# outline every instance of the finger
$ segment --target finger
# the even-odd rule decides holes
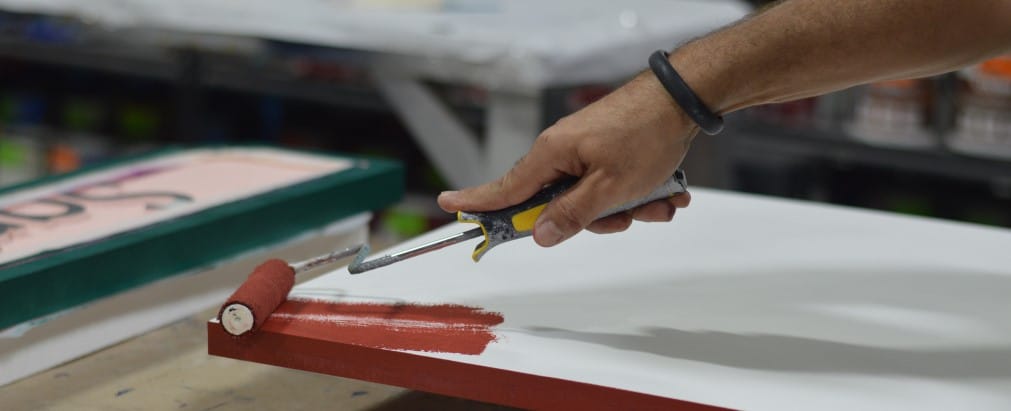
[[[647,222],[667,222],[672,220],[676,211],[675,205],[668,199],[661,199],[645,204],[636,208],[631,212],[632,216],[635,220]]]
[[[585,229],[598,234],[606,234],[619,232],[627,230],[633,221],[631,212],[623,212],[598,219],[589,224]]]
[[[550,202],[540,215],[535,225],[533,233],[534,239],[539,245],[546,247],[553,246],[573,236],[591,223],[596,217],[607,209],[614,202],[618,192],[615,184],[611,184],[599,173],[591,173],[584,176],[570,189]]]
[[[590,223],[585,229],[598,234],[605,234],[621,232],[627,230],[634,220],[649,222],[668,222],[672,220],[676,212],[676,208],[686,208],[690,203],[690,194],[686,192],[676,194],[670,198],[658,200],[648,203],[629,211],[601,218]]]
[[[477,186],[456,191],[447,191],[440,194],[437,200],[440,207],[446,211],[453,212],[464,210],[471,211],[486,211],[500,209],[517,204],[528,199],[547,184],[560,178],[564,175],[552,166],[552,156],[547,149],[536,146],[501,178],[492,182]]]
[[[688,192],[682,192],[674,195],[668,200],[677,208],[686,208],[690,205],[691,201],[691,194]]]
[[[667,222],[672,220],[677,208],[685,208],[691,203],[691,195],[687,192],[683,192],[666,199],[658,200],[648,203],[636,208],[632,211],[632,215],[635,220],[647,222]]]

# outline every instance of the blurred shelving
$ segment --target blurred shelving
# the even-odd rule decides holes
[[[26,148],[36,150],[51,143],[84,144],[92,153],[107,150],[109,156],[163,144],[252,142],[395,157],[409,164],[409,188],[431,194],[446,186],[372,84],[368,68],[370,56],[367,52],[248,38],[98,29],[76,20],[0,12],[0,63],[16,63],[0,65],[0,98],[27,92],[30,109],[38,111],[27,124],[1,123],[0,138],[10,136],[0,158],[16,158]],[[943,204],[943,194],[958,185],[969,208],[990,210],[981,214],[1008,215],[990,220],[996,224],[1011,225],[1011,192],[1011,160],[981,157],[951,149],[946,141],[956,127],[962,83],[952,74],[918,83],[926,85],[922,118],[913,118],[913,124],[922,124],[928,143],[918,147],[900,147],[886,129],[855,136],[851,127],[863,90],[859,88],[812,99],[752,110],[728,117],[728,130],[721,136],[696,145],[688,161],[695,164],[696,184],[904,211],[897,203]],[[430,87],[478,137],[486,122],[486,90],[461,84],[429,83]],[[590,84],[543,90],[542,116],[544,127],[608,93],[616,84]],[[904,207],[940,217],[974,220],[944,204],[938,207]],[[83,115],[91,111],[109,117],[84,127],[66,121]],[[870,182],[862,193],[855,183],[846,173]],[[888,198],[882,191],[902,192],[903,202]],[[24,178],[27,174],[0,167],[9,177]],[[715,141],[715,151],[697,147]],[[39,161],[25,163],[36,169]]]
[[[959,109],[960,84],[952,73],[929,79],[881,86],[877,89],[861,87],[802,101],[753,109],[729,117],[729,129],[723,136],[721,161],[725,186],[740,190],[995,225],[1011,226],[1011,160],[962,152],[952,147],[950,137],[956,128],[955,120]],[[894,87],[908,87],[912,84],[921,84],[925,94],[912,94]]]
[[[889,168],[922,174],[996,183],[1011,184],[1011,161],[968,156],[954,152],[942,146],[928,149],[909,149],[875,146],[856,140],[839,130],[807,129],[780,127],[751,120],[737,118],[730,121],[734,126],[726,135],[732,142],[733,158],[760,159],[772,154],[821,159],[843,166],[862,165]]]

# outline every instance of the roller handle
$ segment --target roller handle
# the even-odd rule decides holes
[[[534,223],[548,203],[571,188],[579,179],[575,177],[564,179],[547,187],[524,202],[498,211],[485,214],[494,215],[499,218],[508,218],[514,231],[521,232],[532,231]],[[686,191],[687,184],[684,172],[678,169],[669,179],[645,196],[611,208],[600,214],[597,219],[605,217],[632,209],[650,202],[671,197],[676,194]]]
[[[487,212],[458,212],[458,221],[478,224],[485,239],[475,249],[472,255],[473,261],[478,261],[489,250],[500,244],[532,235],[534,224],[548,203],[569,189],[579,180],[575,177],[561,180],[543,189],[522,203],[499,210]],[[680,169],[675,171],[674,175],[647,195],[639,199],[622,204],[607,210],[597,218],[601,218],[634,208],[649,202],[671,197],[676,194],[687,191],[687,184],[684,172]]]

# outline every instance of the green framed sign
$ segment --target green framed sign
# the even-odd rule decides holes
[[[0,329],[219,261],[258,247],[273,244],[347,216],[388,206],[403,196],[403,169],[398,163],[377,159],[334,156],[259,146],[238,146],[164,150],[0,190]]]

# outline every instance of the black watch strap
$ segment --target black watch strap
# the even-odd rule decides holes
[[[713,135],[718,134],[723,128],[724,122],[722,117],[712,112],[691,89],[669,62],[667,52],[663,50],[658,50],[649,57],[649,66],[663,86],[677,103],[686,113],[706,134]]]

